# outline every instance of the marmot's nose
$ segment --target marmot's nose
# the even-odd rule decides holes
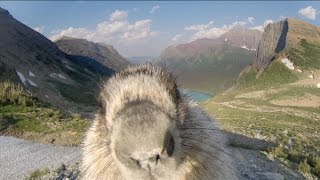
[[[150,157],[145,158],[138,160],[140,159],[136,159],[138,165],[142,168],[148,171],[152,171],[157,165],[161,159],[159,154],[155,154],[157,155],[154,155]]]

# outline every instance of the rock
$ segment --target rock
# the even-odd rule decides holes
[[[256,59],[253,65],[258,70],[263,70],[274,60],[276,55],[281,51],[287,49],[298,46],[301,40],[303,39],[310,43],[316,43],[314,44],[320,43],[320,28],[316,26],[303,21],[291,18],[286,18],[285,20],[267,25],[263,34],[257,50]]]
[[[257,173],[257,179],[262,180],[284,180],[284,176],[283,175],[278,173],[267,172],[265,173]]]
[[[312,74],[308,76],[310,79],[314,79],[314,75]]]
[[[283,58],[282,60],[281,58],[281,62],[286,65],[286,67],[290,69],[290,70],[294,70],[295,69],[294,66],[293,62],[292,62],[287,58]]]
[[[286,20],[275,23],[271,23],[265,28],[265,32],[263,34],[257,50],[257,56],[255,61],[254,64],[257,69],[263,69],[267,67],[274,59],[276,54],[284,49],[286,44],[286,38],[288,31],[288,22],[289,21]]]
[[[318,83],[317,86],[317,88],[320,88],[320,83]]]

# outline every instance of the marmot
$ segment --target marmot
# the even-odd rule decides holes
[[[236,179],[232,172],[232,168],[224,149],[224,140],[222,134],[211,119],[181,90],[177,86],[174,76],[162,68],[147,64],[137,66],[132,66],[116,74],[107,81],[102,87],[100,109],[92,126],[88,132],[83,145],[82,179],[93,179],[150,180],[191,179],[197,180],[208,179]]]

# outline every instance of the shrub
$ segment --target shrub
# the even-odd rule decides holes
[[[305,174],[311,173],[310,172],[310,167],[307,162],[307,159],[303,160],[305,161],[300,162],[300,164],[298,166],[299,171]]]
[[[287,156],[285,152],[283,151],[285,151],[283,147],[281,146],[276,147],[271,149],[271,155],[272,153],[275,157],[286,158],[287,158]]]
[[[32,94],[24,90],[22,86],[13,84],[13,83],[9,81],[5,81],[5,82],[0,83],[0,105],[16,105],[29,106],[33,106],[37,104],[37,98],[33,97]]]

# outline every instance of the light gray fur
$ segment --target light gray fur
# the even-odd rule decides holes
[[[131,67],[117,74],[105,83],[101,94],[102,108],[98,114],[84,141],[82,170],[84,179],[89,179],[150,180],[154,179],[161,180],[177,179],[182,180],[236,179],[228,152],[225,148],[225,138],[212,119],[195,103],[191,101],[183,91],[178,90],[172,75],[161,68],[146,64],[135,67]]]

